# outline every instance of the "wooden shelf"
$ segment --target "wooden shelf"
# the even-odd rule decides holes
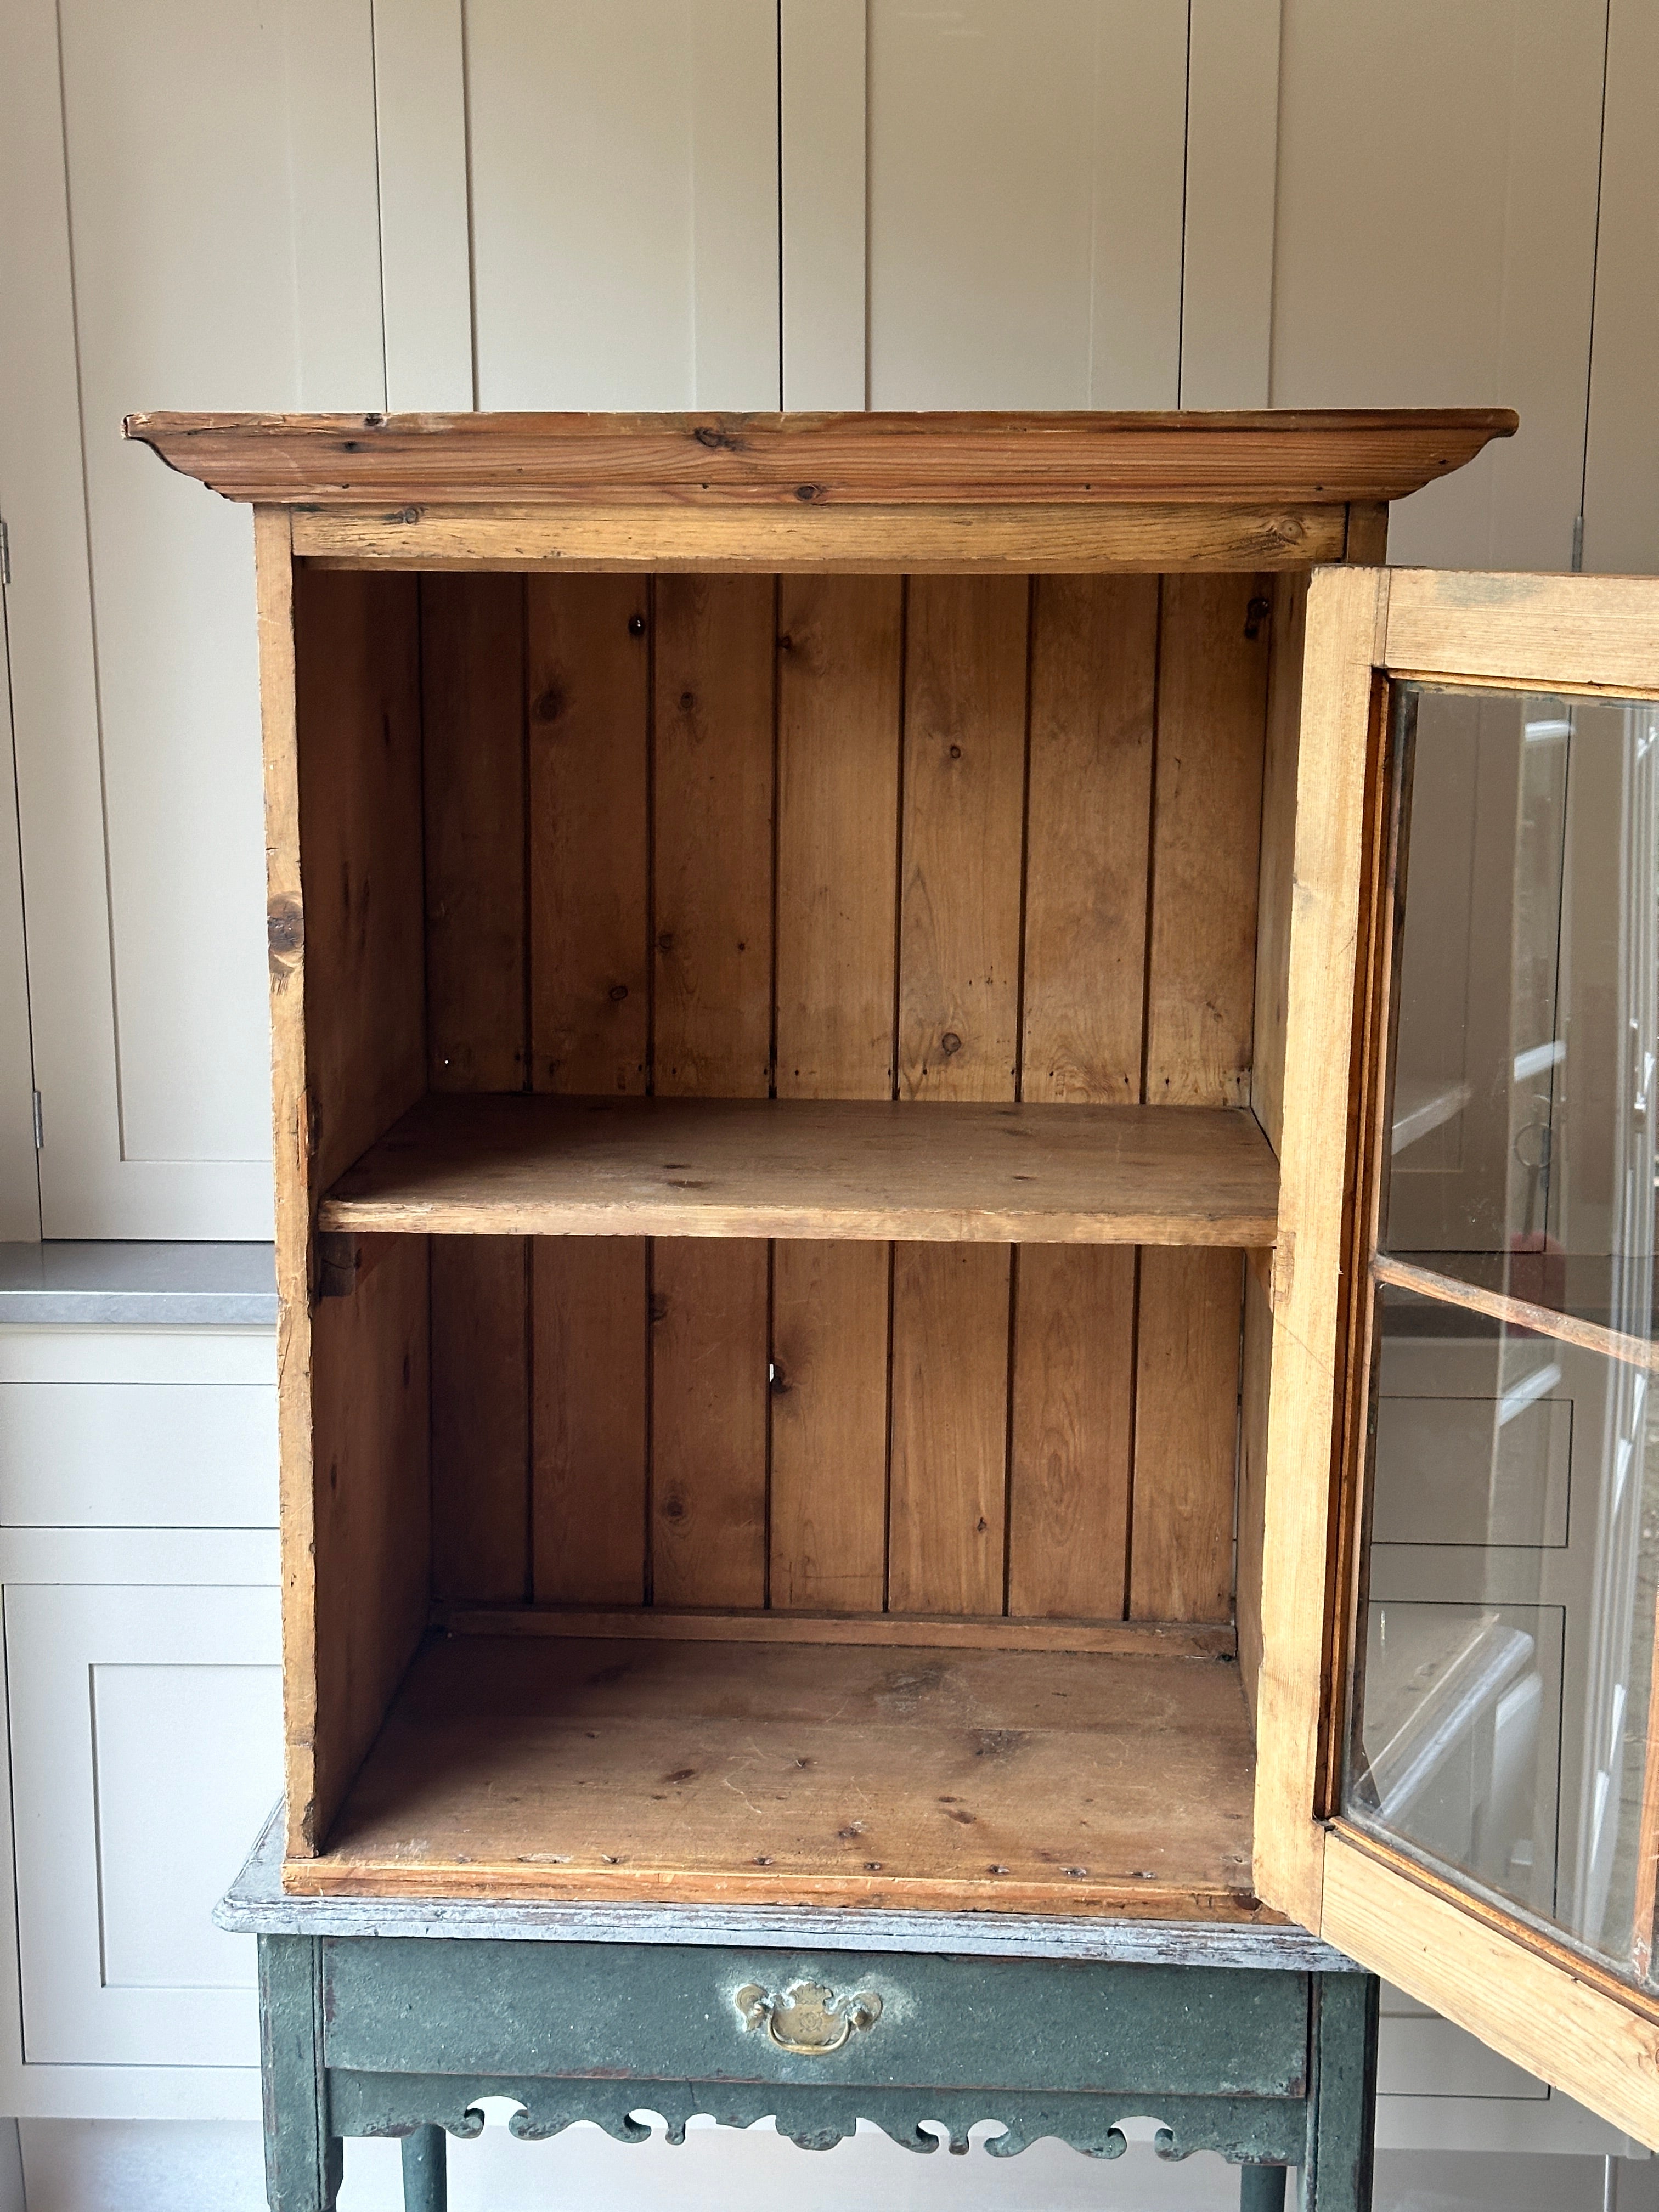
[[[1650,1340],[1613,1327],[1607,1294],[1615,1261],[1608,1256],[1546,1254],[1442,1254],[1376,1255],[1372,1268],[1376,1281],[1431,1302],[1647,1369],[1659,1370],[1659,1347]],[[1659,1282],[1655,1285],[1654,1310],[1659,1313]]]
[[[1237,1666],[1221,1659],[706,1642],[583,1640],[534,1637],[442,1638],[417,1659],[319,1858],[289,1860],[283,1880],[290,1892],[872,1905],[1235,1920],[1270,1917],[1250,1893],[1253,1750]]]
[[[419,1103],[354,1166],[322,1202],[319,1226],[328,1231],[1093,1243],[1262,1247],[1276,1239],[1277,1162],[1252,1115],[1240,1109],[996,1104],[554,1097],[522,1095],[434,1094]]]

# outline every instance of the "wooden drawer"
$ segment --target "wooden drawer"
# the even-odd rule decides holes
[[[558,2076],[595,2079],[899,2086],[1301,2098],[1307,2088],[1310,2000],[1309,1977],[1301,1973],[646,1945],[478,1942],[442,1943],[398,1938],[324,1945],[325,2054],[330,2069],[363,2072]],[[812,1984],[843,2000],[877,1996],[880,2014],[824,2054],[799,2055],[777,2046],[768,2022],[749,2026],[738,1992],[783,1992]]]

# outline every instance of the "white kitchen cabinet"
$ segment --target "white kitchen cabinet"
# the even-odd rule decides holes
[[[252,1942],[216,1931],[210,1917],[269,1803],[280,1744],[277,1591],[272,1587],[8,1583],[3,1601],[10,1719],[23,2059],[29,2065],[254,2066],[258,2059]],[[59,1572],[83,1573],[74,1540],[60,1539]],[[258,1558],[224,1560],[224,1572],[265,1567]],[[180,1792],[192,1801],[188,1819],[176,1819]]]
[[[13,1878],[0,1886],[0,1945],[18,1964],[0,1979],[0,2111],[116,2118],[251,2118],[258,2105],[252,1944],[214,1929],[210,1913],[280,1788],[280,1681],[276,1522],[275,1342],[270,1328],[0,1328],[0,1606],[10,1739],[0,1820]],[[191,1809],[181,1823],[168,1811],[183,1792]]]

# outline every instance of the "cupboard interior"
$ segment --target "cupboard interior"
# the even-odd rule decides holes
[[[310,1603],[289,1603],[289,1735],[307,1744],[309,1787],[290,1790],[290,1887],[1249,1916],[1264,1438],[1304,574],[975,576],[386,574],[298,564],[293,577],[313,1273]],[[621,1138],[600,1235],[569,1171],[571,1115]],[[844,1102],[845,1158],[824,1133],[823,1102]]]

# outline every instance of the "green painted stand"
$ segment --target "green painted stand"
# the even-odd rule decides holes
[[[283,1897],[270,1829],[217,1916],[221,1925],[258,1934],[268,2191],[273,2212],[329,2212],[340,2184],[343,2136],[402,2138],[405,2212],[444,2212],[446,2135],[476,2136],[486,2096],[515,2102],[512,2133],[535,2141],[588,2119],[625,2142],[649,2137],[641,2111],[664,2115],[675,2143],[693,2113],[744,2126],[767,2116],[802,2148],[830,2148],[865,2118],[917,2152],[936,2149],[942,2124],[953,2151],[965,2151],[975,2121],[1001,2122],[989,2154],[1007,2157],[1048,2135],[1103,2160],[1126,2149],[1125,2121],[1152,2119],[1160,2157],[1210,2149],[1241,2165],[1241,2212],[1283,2206],[1286,2167],[1297,2167],[1302,2212],[1367,2212],[1370,2204],[1377,1984],[1301,1929],[1081,1925],[981,1916],[567,1907]]]

